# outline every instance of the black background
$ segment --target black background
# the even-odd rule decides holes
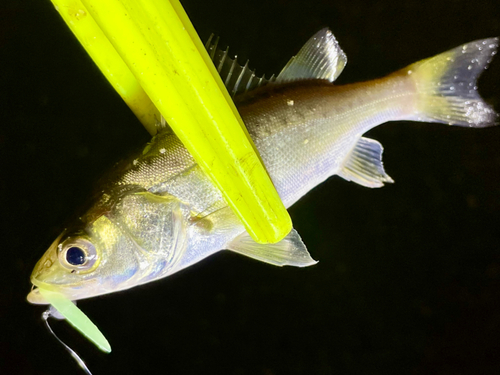
[[[64,323],[53,323],[54,328],[84,359],[95,374],[455,374],[500,374],[500,177],[500,128],[478,130],[408,122],[383,125],[368,134],[383,143],[385,168],[397,183],[378,189],[367,189],[334,177],[315,189],[290,210],[294,224],[319,265],[305,269],[277,268],[224,251],[164,280],[121,293],[81,301],[78,306],[99,326],[114,348],[110,355],[101,353]],[[45,329],[40,318],[43,308],[26,303],[31,269],[75,209],[84,200],[96,179],[128,150],[149,140],[146,132],[83,51],[48,0],[1,3],[0,8],[0,245],[3,255],[0,290],[0,372],[7,374],[58,374],[79,373],[76,364]],[[347,0],[258,0],[206,1],[184,0],[184,5],[204,41],[214,31],[244,60],[249,57],[259,73],[276,73],[313,33],[325,26],[330,26],[350,60],[338,82],[347,83],[379,77],[417,61],[475,39],[500,35],[500,7],[497,1],[443,0],[375,1]],[[480,92],[500,110],[500,62],[497,58],[480,81]]]

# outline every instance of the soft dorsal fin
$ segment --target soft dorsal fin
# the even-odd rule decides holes
[[[248,60],[244,66],[242,66],[237,62],[237,55],[234,59],[229,56],[229,48],[223,51],[217,48],[219,40],[219,37],[214,38],[213,33],[207,42],[205,46],[214,64],[231,96],[233,96],[264,85],[275,80],[274,75],[267,79],[264,76],[260,77],[255,74],[255,70],[251,70],[248,66]]]
[[[348,181],[352,181],[364,186],[373,188],[383,186],[384,182],[391,183],[395,182],[386,173],[383,166],[382,159],[383,147],[379,142],[368,138],[361,137],[352,150],[346,157],[342,169],[337,174]]]
[[[341,73],[347,62],[347,57],[340,47],[332,32],[328,28],[324,28],[316,33],[314,36],[309,39],[296,56],[292,57],[291,59],[283,69],[276,79],[276,83],[281,83],[301,79],[324,79],[333,82]]]
[[[268,263],[279,266],[290,265],[288,266],[304,267],[318,263],[309,256],[309,254],[297,231],[293,229],[285,238],[279,242],[274,244],[261,244],[254,241],[246,231],[238,236],[228,245],[228,249],[249,257]]]

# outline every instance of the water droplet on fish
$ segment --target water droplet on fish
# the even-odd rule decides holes
[[[412,70],[408,70],[407,74],[410,75],[412,74]]]
[[[158,151],[162,154],[164,154],[166,151],[166,149],[164,148],[162,148]]]
[[[134,166],[138,164],[139,163],[137,159],[135,159],[134,158],[133,163]]]
[[[470,65],[466,68],[469,70],[471,70],[472,69],[472,65]]]
[[[289,106],[293,106],[294,104],[294,100],[288,99],[287,102],[288,107]]]

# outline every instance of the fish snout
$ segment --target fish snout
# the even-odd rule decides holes
[[[51,245],[49,248],[40,259],[35,266],[33,270],[30,278],[33,285],[31,291],[27,297],[28,302],[35,304],[48,304],[48,302],[43,298],[38,289],[46,284],[45,282],[50,276],[54,271],[54,265],[58,263],[57,247],[61,238],[63,234],[61,234]]]

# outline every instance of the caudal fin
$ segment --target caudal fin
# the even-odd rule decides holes
[[[477,90],[477,79],[496,53],[499,42],[499,38],[489,38],[468,43],[428,59],[420,61],[407,67],[408,73],[415,82],[417,89],[416,114],[412,116],[412,120],[431,122],[440,122],[452,125],[475,127],[485,127],[495,125],[498,120],[498,114],[482,99]]]

